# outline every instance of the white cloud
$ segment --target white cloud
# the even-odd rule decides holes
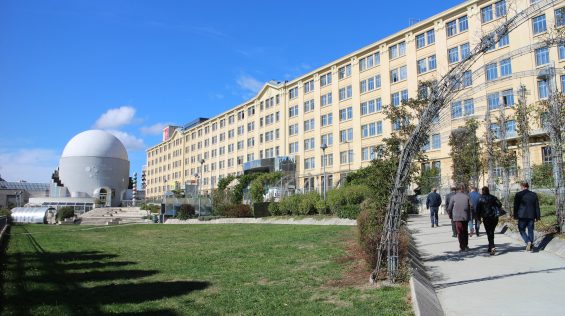
[[[123,106],[118,108],[110,109],[100,116],[93,127],[101,129],[117,128],[128,124],[132,122],[134,118],[136,110],[130,106]]]
[[[253,77],[249,75],[243,74],[237,78],[236,82],[239,86],[239,87],[252,93],[256,93],[262,88],[263,84],[263,83]]]
[[[30,182],[37,182],[46,183],[51,181],[51,176],[53,172],[57,167],[60,155],[61,154],[52,149],[32,148],[26,149],[19,149],[15,151],[9,151],[0,149],[0,174],[6,181],[15,181],[24,180]]]
[[[146,146],[143,139],[137,137],[126,132],[121,131],[117,130],[105,130],[108,132],[112,134],[118,138],[121,141],[128,151],[138,151],[143,150],[147,147]]]
[[[144,126],[140,128],[141,133],[145,135],[158,135],[162,134],[164,128],[169,125],[173,125],[170,123],[157,123],[150,126]]]

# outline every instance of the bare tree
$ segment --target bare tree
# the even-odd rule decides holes
[[[530,154],[529,147],[530,129],[529,120],[531,109],[526,102],[526,87],[522,84],[519,91],[519,96],[518,103],[515,114],[517,132],[520,138],[519,146],[520,146],[522,153],[522,160],[523,178],[527,183],[531,183],[531,177]]]

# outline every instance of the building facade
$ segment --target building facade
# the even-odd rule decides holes
[[[242,174],[244,163],[275,157],[293,157],[296,162],[296,187],[302,190],[321,189],[325,167],[328,188],[336,186],[347,173],[368,165],[377,153],[375,149],[398,125],[386,119],[383,109],[384,105],[400,105],[403,100],[417,97],[419,81],[440,80],[445,73],[469,54],[483,35],[494,29],[508,17],[538,2],[530,0],[499,1],[470,0],[290,81],[266,83],[254,98],[210,119],[199,119],[197,123],[175,128],[168,127],[162,142],[147,150],[146,181],[146,198],[159,198],[167,191],[189,183],[198,183],[205,192],[214,189],[221,178],[231,174]],[[466,73],[454,99],[442,112],[430,134],[429,144],[424,148],[429,159],[428,165],[441,169],[441,185],[450,185],[451,165],[448,142],[451,131],[463,125],[471,117],[483,122],[488,110],[493,116],[503,110],[509,118],[506,123],[507,139],[516,139],[516,123],[512,117],[521,85],[525,86],[528,104],[544,99],[549,95],[549,78],[540,78],[539,73],[550,64],[561,70],[565,64],[565,45],[544,46],[543,41],[565,24],[565,0],[559,2],[520,26],[498,42]],[[532,117],[531,124],[534,136],[530,152],[532,164],[547,162],[548,149],[541,124]],[[558,90],[563,91],[565,84],[565,73],[558,71],[554,79]],[[477,135],[484,135],[485,127],[482,123]],[[491,128],[496,131],[497,127],[494,122]]]

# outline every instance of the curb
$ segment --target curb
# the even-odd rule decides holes
[[[534,237],[537,236],[534,241],[534,247],[540,251],[544,251],[558,256],[565,259],[565,240],[557,238],[555,238],[555,234],[551,233],[545,234],[534,230]],[[510,227],[507,223],[499,227],[500,233],[519,241],[522,243],[523,241],[519,232],[511,231]]]
[[[444,313],[436,293],[433,285],[422,261],[419,252],[411,235],[410,236],[410,241],[408,255],[410,262],[411,271],[410,284],[410,288],[412,299],[412,307],[416,316],[425,315],[443,316]]]

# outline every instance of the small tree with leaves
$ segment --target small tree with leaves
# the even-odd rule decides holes
[[[449,145],[451,149],[450,155],[453,161],[452,168],[452,180],[458,184],[463,184],[467,187],[471,185],[477,186],[478,180],[478,175],[481,168],[480,152],[481,148],[478,138],[476,134],[478,127],[478,121],[471,119],[466,121],[465,126],[452,131],[449,140]]]

